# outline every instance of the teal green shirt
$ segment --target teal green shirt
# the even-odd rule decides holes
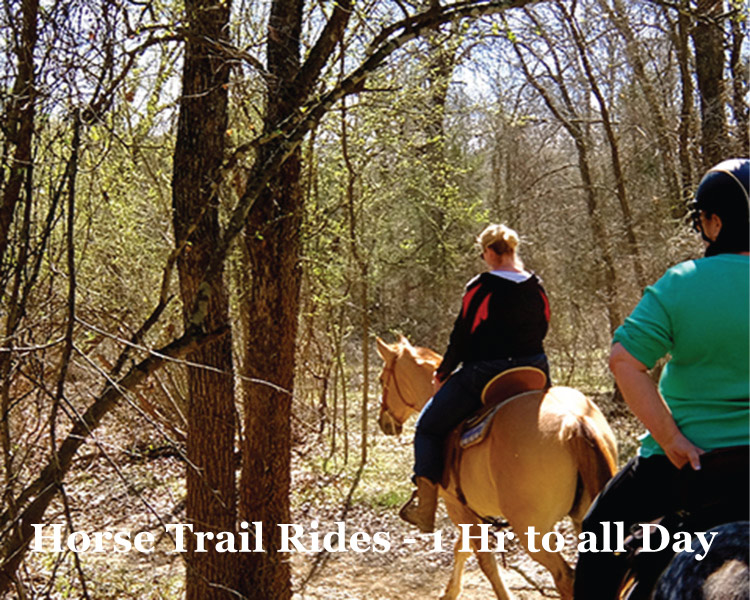
[[[679,428],[686,437],[699,447],[706,450],[749,443],[750,347],[750,257],[736,254],[722,254],[713,257],[684,262],[668,270],[660,280],[645,289],[643,298],[615,334],[613,342],[619,342],[631,355],[650,368],[663,356],[670,354],[671,358],[663,370],[659,384],[660,393],[670,408]],[[664,453],[650,434],[642,439],[641,456]]]

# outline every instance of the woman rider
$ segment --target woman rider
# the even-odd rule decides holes
[[[436,483],[440,481],[443,471],[443,444],[450,431],[463,420],[481,408],[481,390],[494,376],[512,367],[524,365],[540,368],[549,377],[549,367],[542,343],[547,331],[549,318],[549,305],[546,294],[538,277],[525,269],[516,253],[519,242],[518,234],[507,226],[494,224],[487,227],[476,240],[489,271],[482,273],[467,284],[460,312],[456,320],[443,361],[433,375],[434,395],[423,408],[417,423],[414,442],[416,491],[400,512],[401,518],[419,527],[422,532],[433,532],[437,495]]]
[[[584,519],[583,530],[602,536],[602,523],[621,521],[627,530],[634,524],[647,522],[680,509],[709,492],[731,502],[717,514],[719,521],[748,520],[748,434],[750,371],[749,341],[750,281],[748,188],[750,184],[750,160],[733,158],[710,169],[698,187],[694,204],[694,224],[706,244],[705,257],[676,265],[645,291],[642,299],[614,336],[609,365],[627,404],[649,432],[644,438],[639,452],[607,485]],[[575,600],[609,600],[614,598],[627,566],[622,555],[588,552],[580,554],[575,579]],[[667,352],[672,356],[661,374],[658,390],[647,371]]]

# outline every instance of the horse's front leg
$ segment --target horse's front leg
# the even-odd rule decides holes
[[[453,504],[446,500],[446,505],[450,517],[454,524],[469,524],[473,526],[469,529],[471,545],[481,569],[490,582],[498,600],[514,600],[512,596],[506,587],[499,573],[495,557],[493,552],[480,552],[478,541],[481,535],[476,515],[461,504]],[[440,600],[451,600],[456,599],[461,590],[461,579],[465,562],[469,555],[469,551],[462,551],[463,542],[460,536],[456,543],[454,550],[454,565],[451,579],[444,595]]]

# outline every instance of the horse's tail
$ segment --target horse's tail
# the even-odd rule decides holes
[[[596,423],[591,417],[584,415],[578,415],[575,419],[569,432],[568,443],[574,458],[582,488],[578,494],[571,513],[580,508],[583,513],[591,502],[615,473],[617,460],[616,451],[606,440]],[[586,501],[586,506],[578,506],[582,501]]]

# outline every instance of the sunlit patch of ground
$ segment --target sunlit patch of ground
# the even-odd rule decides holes
[[[444,539],[442,552],[435,552],[432,540],[428,535],[414,544],[403,543],[404,538],[414,537],[415,532],[396,517],[396,511],[382,511],[375,513],[357,509],[347,519],[347,528],[353,531],[387,531],[393,545],[385,554],[347,552],[329,554],[307,584],[301,587],[301,581],[307,577],[318,556],[295,554],[293,561],[296,578],[296,600],[353,599],[413,600],[441,597],[449,578],[453,557],[454,526],[441,509],[438,524]],[[510,591],[519,600],[534,600],[558,597],[551,577],[545,569],[533,561],[517,542],[506,545],[506,553],[495,553],[501,575]],[[494,594],[490,584],[472,557],[467,563],[463,581],[462,599],[473,600],[493,598]],[[566,547],[575,547],[570,526],[563,522],[559,530],[566,536]],[[573,551],[566,551],[566,557],[570,562],[574,557]]]

